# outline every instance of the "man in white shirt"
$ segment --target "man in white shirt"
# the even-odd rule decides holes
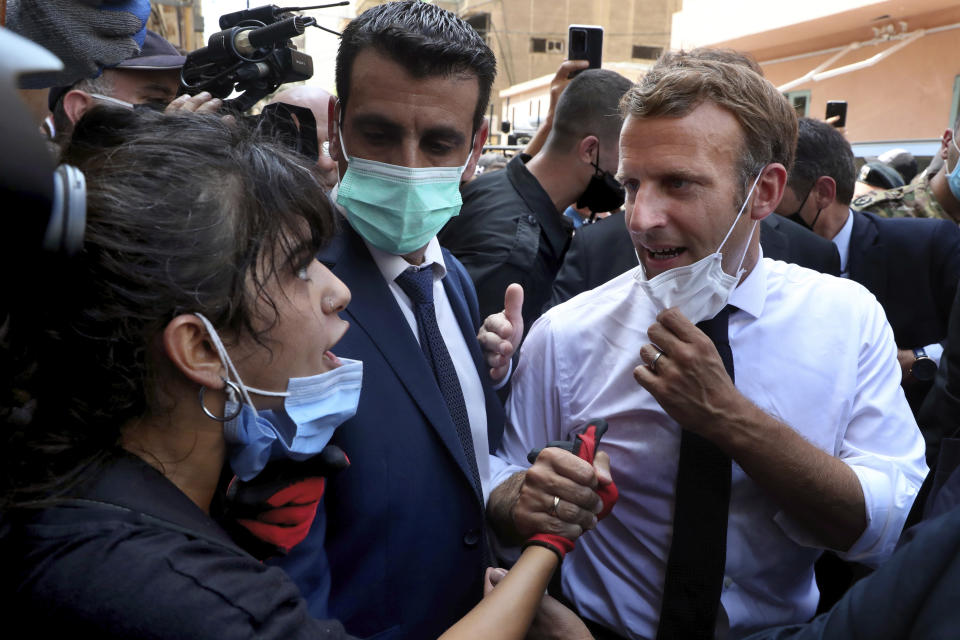
[[[493,472],[488,510],[502,538],[515,540],[541,530],[570,535],[595,527],[567,557],[562,575],[564,594],[600,637],[739,637],[766,626],[810,619],[818,603],[812,565],[824,547],[861,562],[879,562],[891,552],[924,473],[923,442],[900,388],[895,346],[882,309],[865,289],[854,283],[762,258],[755,224],[778,206],[793,157],[797,116],[771,84],[743,66],[680,56],[674,64],[653,69],[625,96],[618,176],[627,191],[626,221],[642,264],[636,269],[550,310],[531,330],[523,346],[508,406],[508,424]],[[718,575],[682,576],[673,550],[680,538],[703,546],[716,545],[715,531],[703,531],[676,493],[688,441],[696,439],[727,465]],[[528,469],[526,452],[549,441],[564,440],[593,417],[610,423],[603,441],[621,497],[612,514],[597,526],[597,472],[560,449],[546,448]],[[665,602],[665,587],[715,599],[711,610]],[[728,334],[709,337],[693,323],[729,313]],[[709,610],[708,629],[678,632],[677,617],[701,617]],[[712,481],[693,481],[694,490],[712,490]],[[709,270],[716,252],[724,273]],[[678,530],[682,502],[687,524]],[[731,279],[732,293],[718,284]]]
[[[850,208],[856,177],[853,152],[842,134],[824,122],[807,118],[800,118],[796,162],[790,172],[783,199],[777,211],[834,243],[840,253],[842,274],[861,284],[874,294],[884,309],[893,330],[903,375],[903,386],[912,407],[916,410],[929,390],[943,349],[939,342],[946,338],[949,315],[960,276],[960,229],[949,221],[923,218],[884,218],[873,213],[856,211]]]

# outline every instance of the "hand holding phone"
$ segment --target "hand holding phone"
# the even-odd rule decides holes
[[[603,27],[590,25],[569,25],[568,30],[568,60],[587,60],[589,64],[588,68],[597,69],[601,68],[602,57]],[[571,73],[571,77],[577,74],[579,70]]]
[[[847,101],[828,101],[826,107],[825,122],[836,128],[841,128],[845,127],[847,110]]]

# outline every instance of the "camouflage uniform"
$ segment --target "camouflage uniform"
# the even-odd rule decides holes
[[[853,209],[872,213],[885,217],[908,217],[952,219],[937,201],[930,188],[928,175],[924,174],[922,178],[908,185],[884,191],[878,191],[867,194],[854,199],[851,205]]]

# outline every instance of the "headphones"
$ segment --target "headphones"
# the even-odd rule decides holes
[[[0,27],[0,112],[5,116],[0,122],[0,137],[8,142],[9,153],[0,154],[0,201],[10,205],[3,220],[7,228],[3,249],[15,249],[14,253],[41,251],[68,256],[76,254],[82,248],[86,218],[86,191],[85,178],[80,170],[70,165],[55,166],[44,141],[17,92],[20,77],[28,74],[62,69],[62,63],[47,50],[5,28]]]

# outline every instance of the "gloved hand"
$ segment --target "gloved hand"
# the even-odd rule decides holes
[[[328,445],[318,455],[304,461],[283,460],[272,462],[252,480],[244,482],[234,477],[227,489],[224,518],[228,529],[240,545],[254,556],[263,559],[277,555],[284,555],[306,537],[315,518],[319,503],[325,490],[325,479],[349,466],[349,461],[345,453],[336,445]]]
[[[97,77],[103,68],[115,65],[135,55],[143,45],[150,8],[150,0],[7,0],[7,28],[43,46],[59,57],[66,67],[62,72],[30,76],[23,79],[23,88],[40,88],[69,85],[81,79]]]
[[[600,441],[609,426],[602,418],[589,421],[583,433],[577,434],[567,441],[552,441],[545,446],[562,448],[576,455],[592,465]],[[556,552],[562,561],[565,554],[574,549],[574,541],[560,535],[545,533],[533,535],[524,545],[524,547],[532,544],[546,547]],[[600,484],[596,490],[602,501],[602,508],[596,519],[600,520],[609,514],[618,498],[619,494],[615,484],[612,480],[609,484]],[[531,451],[527,456],[532,465],[543,449],[538,448]]]

